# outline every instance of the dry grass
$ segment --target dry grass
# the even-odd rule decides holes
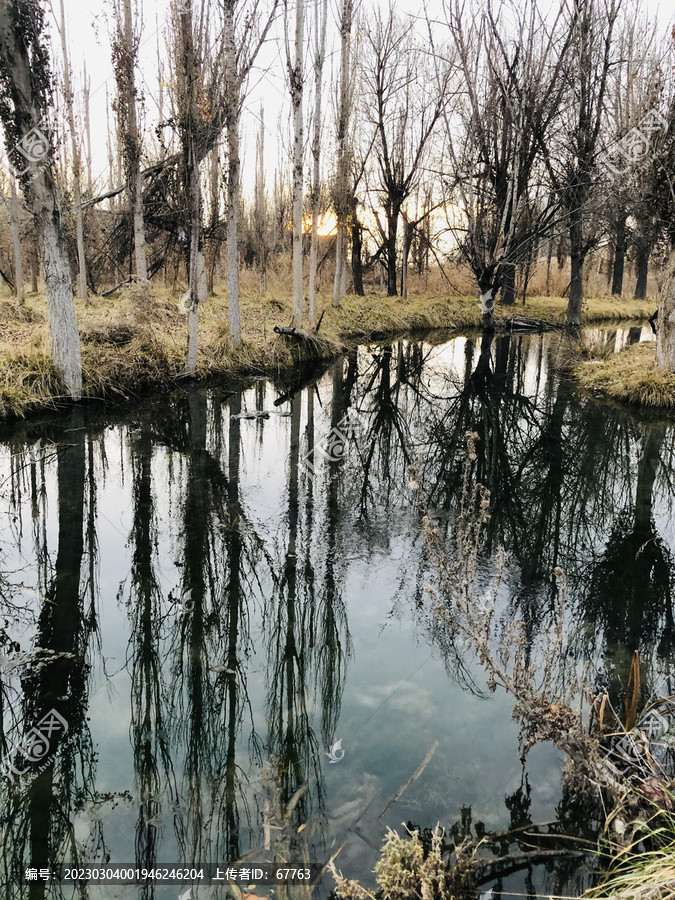
[[[603,360],[597,360],[578,362],[573,371],[574,377],[581,386],[601,393],[613,399],[647,408],[663,410],[671,410],[675,408],[675,372],[662,370],[656,367],[654,344],[636,344]]]
[[[200,307],[200,348],[198,378],[229,374],[277,375],[305,358],[331,358],[357,341],[382,338],[416,330],[442,328],[457,330],[481,325],[480,304],[475,296],[413,295],[407,300],[374,294],[367,297],[345,297],[339,309],[333,309],[327,292],[319,296],[318,308],[325,311],[318,338],[302,342],[275,335],[273,326],[291,324],[290,292],[282,282],[262,296],[243,277],[241,303],[243,343],[240,349],[231,348],[228,337],[226,292],[219,290]],[[150,301],[143,307],[134,302],[132,291],[122,289],[109,298],[92,297],[88,305],[75,301],[81,337],[85,396],[106,398],[125,397],[141,391],[175,383],[182,375],[187,342],[186,314],[179,306],[179,292],[153,283]],[[60,400],[58,380],[49,360],[49,341],[44,294],[30,295],[20,308],[8,298],[0,301],[0,419],[23,416],[30,410],[55,405]],[[615,301],[601,299],[586,301],[584,319],[588,322],[643,318],[652,312],[653,302]],[[498,327],[514,314],[563,323],[567,304],[563,298],[534,298],[510,308],[496,308]]]

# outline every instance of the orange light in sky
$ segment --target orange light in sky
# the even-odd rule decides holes
[[[319,236],[328,236],[336,232],[337,224],[337,220],[335,215],[331,210],[319,216],[318,229]],[[306,217],[303,221],[303,231],[308,234],[312,232],[312,217]]]

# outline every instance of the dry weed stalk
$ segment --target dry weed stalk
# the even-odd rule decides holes
[[[472,484],[471,471],[477,456],[475,448],[478,434],[466,432],[467,452],[464,465],[460,512],[454,535],[454,548],[449,548],[444,533],[429,513],[421,491],[416,491],[423,518],[423,534],[428,557],[438,577],[439,592],[430,587],[426,589],[433,599],[433,614],[440,626],[450,627],[473,647],[488,678],[488,686],[493,692],[499,684],[515,699],[513,716],[521,725],[521,752],[523,759],[534,743],[550,740],[570,758],[565,773],[568,785],[576,791],[590,791],[614,808],[625,800],[627,789],[611,772],[601,754],[599,740],[587,732],[581,708],[573,709],[572,700],[584,694],[577,672],[568,665],[564,646],[565,574],[558,566],[555,570],[557,589],[553,629],[546,633],[546,645],[539,665],[534,664],[521,619],[511,621],[500,636],[496,619],[496,606],[506,563],[503,548],[497,553],[497,570],[486,602],[478,602],[479,564],[486,526],[490,518],[490,493],[482,484]],[[413,486],[418,487],[419,478],[415,467],[408,470]]]
[[[430,847],[426,853],[418,831],[407,829],[407,836],[403,837],[393,830],[388,829],[380,856],[374,868],[381,895],[389,900],[429,900],[452,897],[450,882],[451,876],[444,857],[442,830],[437,826],[432,833]],[[345,879],[331,860],[329,868],[336,882],[335,895],[342,900],[376,900],[376,895],[362,886],[358,881]]]

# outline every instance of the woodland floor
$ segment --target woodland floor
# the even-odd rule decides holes
[[[458,330],[481,326],[480,304],[477,297],[413,296],[405,300],[377,295],[344,298],[339,309],[333,309],[327,296],[318,297],[318,310],[325,310],[318,337],[300,341],[274,334],[273,327],[290,325],[292,303],[287,295],[245,295],[241,296],[242,347],[235,350],[228,341],[226,292],[218,291],[200,306],[200,331],[199,380],[224,375],[277,376],[306,360],[332,357],[359,342],[435,328]],[[115,400],[177,384],[182,378],[187,339],[187,320],[178,298],[165,288],[153,286],[151,299],[141,307],[134,302],[133,291],[121,290],[109,298],[92,297],[88,304],[75,301],[81,339],[85,397]],[[0,420],[24,416],[35,410],[57,407],[62,400],[58,376],[51,365],[44,293],[30,294],[20,307],[10,296],[0,300]],[[581,322],[585,324],[647,318],[654,311],[656,301],[586,299]],[[522,316],[554,323],[564,323],[567,299],[536,296],[512,307],[498,307],[495,311],[498,329],[506,327],[513,316]],[[671,389],[669,406],[675,405],[675,387]]]

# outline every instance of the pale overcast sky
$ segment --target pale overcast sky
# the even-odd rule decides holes
[[[100,188],[104,189],[107,183],[106,126],[106,88],[110,99],[114,96],[108,30],[111,8],[108,0],[65,0],[69,43],[75,90],[82,89],[81,73],[85,62],[91,81],[90,106],[91,110],[94,177],[98,179]],[[261,61],[268,70],[267,75],[254,74],[243,120],[244,156],[244,184],[251,186],[255,156],[255,133],[260,102],[264,100],[266,128],[266,167],[270,186],[279,155],[279,139],[287,127],[289,109],[282,56],[284,52],[280,38],[281,28],[278,21],[273,43],[267,48]],[[169,14],[169,0],[142,0],[143,28],[140,56],[140,71],[146,102],[145,126],[147,132],[156,122],[158,89],[157,66],[157,46],[165,64],[169,58],[165,44],[167,22]],[[667,29],[672,12],[655,0],[643,0],[643,7]],[[422,14],[423,9],[421,0],[404,0],[395,4],[400,13]],[[53,18],[49,18],[56,69],[60,69],[60,48]],[[337,16],[337,0],[330,0],[329,17],[334,29]],[[328,83],[331,66],[337,64],[336,54],[328,58],[325,70]],[[310,28],[315,2],[308,0],[308,32]],[[327,108],[327,128],[331,125],[332,111]],[[624,0],[625,7],[633,7],[636,0]],[[362,6],[372,5],[376,0],[362,0]],[[58,15],[58,0],[52,0],[54,8]],[[329,40],[329,47],[335,48],[337,42]],[[309,110],[306,114],[306,124],[309,119]],[[440,0],[432,0],[434,6]]]

